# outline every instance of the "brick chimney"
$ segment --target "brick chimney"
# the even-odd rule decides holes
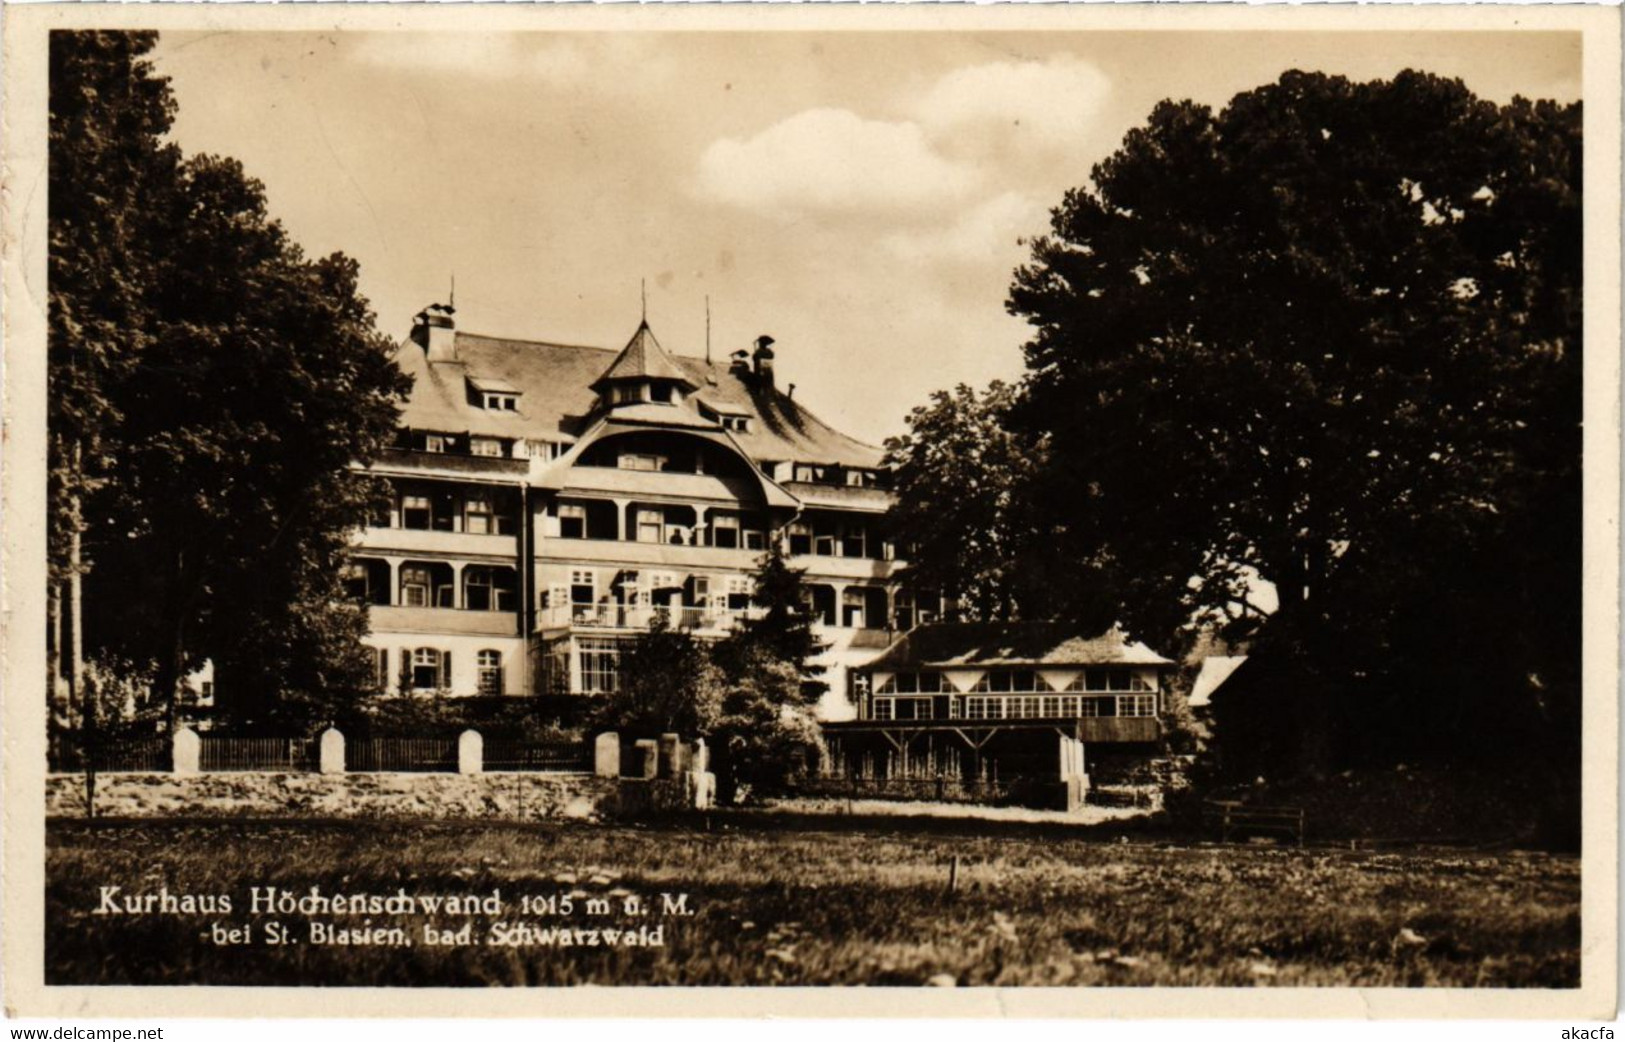
[[[755,340],[756,348],[752,357],[756,374],[760,383],[765,386],[770,387],[774,386],[774,354],[771,345],[775,343],[774,338],[768,335],[761,335]]]
[[[412,339],[424,348],[429,362],[453,362],[457,360],[455,337],[454,307],[441,304],[432,304],[415,317]]]

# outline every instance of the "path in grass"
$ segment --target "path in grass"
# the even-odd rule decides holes
[[[767,984],[1151,985],[1578,986],[1579,866],[1575,858],[1542,854],[1429,851],[1395,853],[1110,843],[1063,832],[1035,834],[989,821],[935,834],[866,826],[860,831],[728,828],[719,814],[710,832],[683,827],[221,822],[51,823],[47,834],[47,980],[54,984],[321,984],[330,985]],[[501,911],[448,914],[251,912],[251,887],[306,893],[500,896]],[[219,894],[231,898],[231,913],[98,914],[106,886],[121,887],[112,898]],[[411,946],[312,944],[311,921],[375,940],[405,937]],[[427,946],[423,926],[454,935],[468,925],[468,944]],[[227,928],[253,927],[249,945],[217,945]],[[958,890],[948,894],[949,863],[959,857]],[[644,915],[628,914],[628,899],[645,901]]]

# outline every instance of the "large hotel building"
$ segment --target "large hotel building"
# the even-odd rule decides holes
[[[750,611],[754,577],[770,539],[780,539],[803,580],[820,638],[828,691],[818,709],[822,721],[850,743],[865,735],[906,755],[916,732],[936,729],[979,750],[997,733],[1028,729],[1097,742],[1141,744],[1160,735],[1162,678],[1170,662],[1116,632],[1083,637],[1049,624],[933,624],[936,605],[918,604],[897,583],[902,562],[880,524],[891,500],[879,450],[827,426],[775,380],[773,341],[766,335],[722,364],[669,353],[643,321],[620,350],[470,335],[456,329],[452,308],[435,305],[420,313],[397,361],[413,381],[397,444],[371,466],[393,489],[389,512],[359,534],[348,578],[368,604],[381,688],[453,695],[584,696],[615,690],[624,648],[658,618],[703,638],[721,636]]]
[[[397,362],[413,380],[398,443],[372,465],[394,490],[389,514],[361,533],[349,576],[368,604],[381,682],[388,690],[437,690],[452,694],[564,695],[606,693],[616,686],[621,649],[658,616],[702,636],[721,635],[749,610],[753,578],[769,539],[781,537],[805,581],[823,641],[830,691],[820,712],[830,720],[854,716],[844,668],[873,658],[919,618],[892,579],[899,563],[879,524],[889,502],[878,450],[832,429],[776,384],[771,337],[721,363],[670,354],[645,321],[620,350],[478,336],[456,330],[452,309],[435,305],[419,315]]]

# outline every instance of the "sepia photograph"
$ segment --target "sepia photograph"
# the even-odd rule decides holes
[[[1067,10],[506,12],[186,11],[7,8],[6,488],[7,1010],[161,990],[177,1012],[226,988],[260,1013],[401,1011],[433,994],[463,1014],[564,1009],[573,987],[751,989],[767,1012],[792,988],[886,987],[916,1013],[964,992],[1037,995],[1052,1015],[1098,1016],[1097,996],[1224,995],[1346,1015],[1356,993],[1467,1015],[1612,1015],[1616,1001],[1619,10],[1339,15],[1257,10],[1201,20]]]

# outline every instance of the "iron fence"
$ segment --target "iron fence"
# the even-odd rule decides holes
[[[383,737],[353,740],[346,743],[346,771],[355,772],[456,772],[458,768],[458,743],[456,738],[399,738]]]

